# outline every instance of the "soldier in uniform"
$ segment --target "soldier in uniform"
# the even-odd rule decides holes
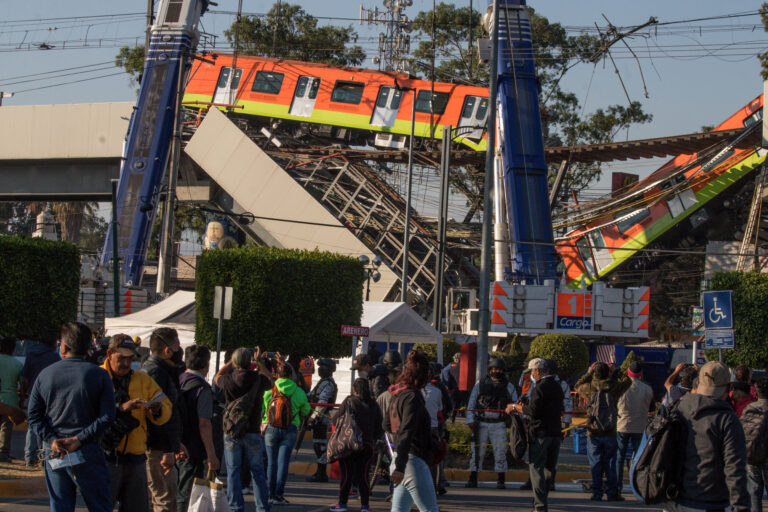
[[[473,443],[470,464],[470,477],[465,487],[477,487],[477,474],[481,468],[487,444],[492,444],[495,471],[498,475],[497,488],[505,489],[505,474],[507,470],[507,463],[506,454],[508,441],[506,433],[506,425],[507,415],[503,412],[479,412],[475,410],[505,410],[508,404],[517,403],[518,397],[514,384],[508,381],[505,374],[506,366],[503,360],[499,358],[492,358],[488,365],[488,376],[474,386],[469,398],[466,417],[466,425],[471,428],[473,435]]]
[[[313,437],[313,446],[317,459],[317,469],[314,475],[307,478],[308,482],[327,482],[328,478],[326,470],[327,462],[326,456],[327,446],[327,435],[330,428],[330,407],[324,406],[315,406],[307,421],[307,428],[312,430]],[[338,388],[332,376],[336,368],[335,360],[324,358],[317,361],[317,369],[320,380],[310,392],[308,398],[310,403],[331,404],[336,402]]]

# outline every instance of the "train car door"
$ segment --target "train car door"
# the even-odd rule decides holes
[[[610,251],[606,246],[603,236],[600,230],[594,230],[578,240],[576,244],[587,274],[595,278],[599,277],[599,272],[601,271],[613,262]]]
[[[311,117],[313,112],[320,83],[320,77],[301,76],[298,80],[293,100],[289,113],[294,116]]]
[[[467,127],[457,133],[461,136],[471,139],[478,140],[482,138],[486,126],[486,122],[488,114],[488,98],[467,95],[465,99],[458,124],[458,128]]]
[[[394,126],[402,97],[402,90],[388,86],[383,86],[380,88],[370,125],[391,128]]]
[[[682,214],[697,203],[695,193],[689,188],[683,188],[686,181],[686,176],[682,174],[659,186],[661,190],[666,190],[674,186],[680,186],[679,191],[673,194],[666,202],[672,218],[676,218]]]
[[[242,68],[237,68],[233,75],[231,67],[223,67],[220,72],[219,79],[217,83],[212,102],[214,103],[231,105],[235,100],[242,72]]]

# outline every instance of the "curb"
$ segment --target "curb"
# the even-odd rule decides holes
[[[292,462],[289,467],[289,473],[295,475],[300,475],[309,476],[315,474],[316,464],[313,462]],[[556,482],[571,482],[575,480],[586,479],[591,480],[591,473],[587,472],[571,472],[561,471],[556,474]],[[448,468],[445,471],[446,479],[450,481],[466,481],[469,477],[469,471],[464,469]],[[511,470],[506,473],[506,482],[525,482],[529,477],[529,472],[524,470]],[[478,481],[489,482],[495,482],[497,478],[497,474],[489,471],[483,471],[478,474]]]
[[[23,497],[43,493],[47,493],[47,488],[43,477],[38,476],[32,477],[4,480],[0,480],[0,496],[11,497]]]

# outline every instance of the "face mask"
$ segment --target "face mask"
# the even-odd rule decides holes
[[[360,370],[358,372],[358,377],[361,378],[368,378],[369,373],[368,371]]]

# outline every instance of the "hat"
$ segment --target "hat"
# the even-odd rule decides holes
[[[535,358],[531,360],[530,360],[528,364],[528,369],[531,370],[537,369],[542,370],[546,370],[547,368],[547,364],[545,359],[539,358]]]
[[[366,354],[358,354],[354,359],[350,370],[359,370],[363,366],[369,365],[371,364],[370,360]]]
[[[636,361],[634,361],[629,365],[628,370],[628,376],[631,377],[638,378],[641,376],[642,372],[642,367],[640,363]]]
[[[126,349],[131,351],[134,355],[138,356],[137,346],[131,338],[127,336],[123,335],[116,335],[111,338],[107,347],[109,351],[115,351],[121,349]]]
[[[713,361],[705,364],[699,372],[698,381],[698,385],[696,393],[701,395],[713,397],[719,397],[725,392],[730,381],[730,373],[727,367],[718,362]]]

